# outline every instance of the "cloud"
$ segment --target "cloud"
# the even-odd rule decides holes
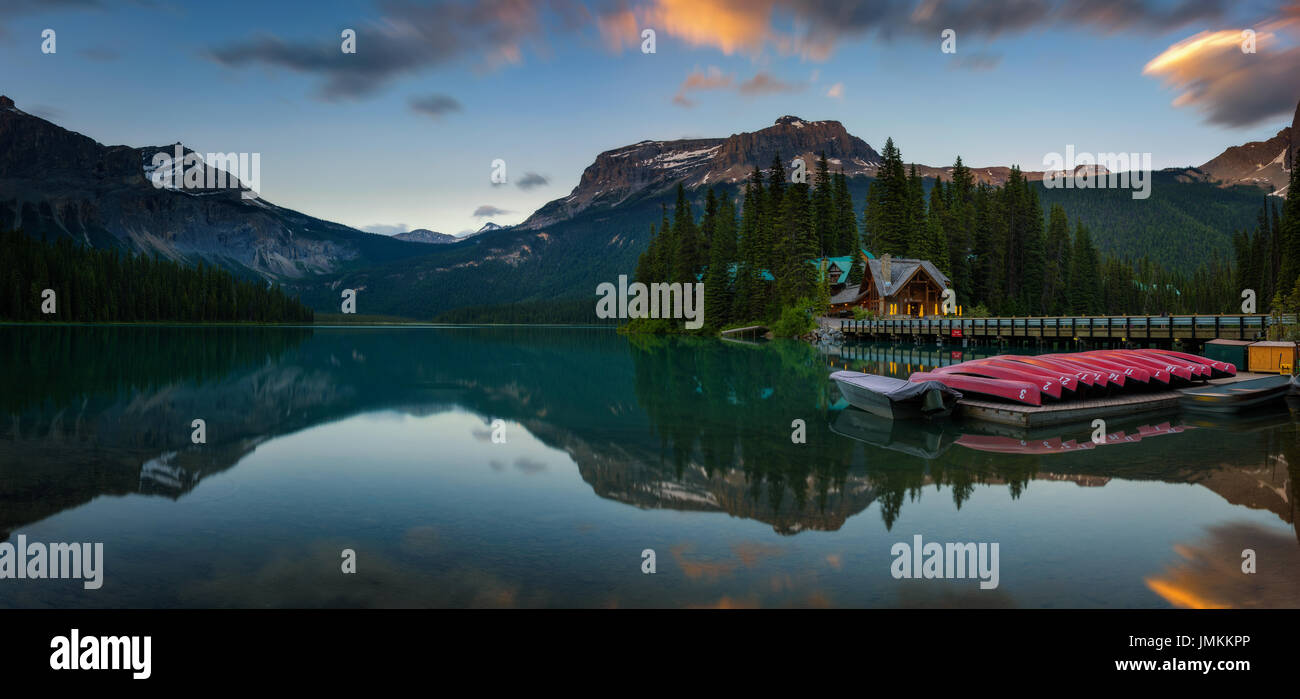
[[[709,66],[706,72],[696,69],[689,73],[680,86],[672,101],[679,106],[690,107],[694,106],[695,102],[687,97],[687,92],[725,89],[731,87],[733,79],[731,75],[725,74],[716,66]]]
[[[411,98],[409,102],[410,108],[416,113],[431,117],[436,120],[448,113],[461,111],[461,106],[459,102],[450,96],[439,94],[434,94],[425,97]]]
[[[1243,53],[1243,29],[1231,29],[1201,32],[1173,44],[1145,65],[1143,74],[1158,78],[1179,93],[1172,102],[1175,107],[1191,107],[1200,112],[1208,122],[1229,127],[1247,127],[1280,117],[1291,117],[1300,96],[1300,47],[1295,43],[1296,32],[1300,27],[1300,4],[1293,4],[1284,9],[1282,17],[1259,24],[1255,29],[1256,53]]]
[[[527,457],[520,457],[515,460],[514,464],[515,468],[524,473],[530,475],[542,472],[546,470],[546,464],[538,460]]]
[[[497,216],[512,213],[511,211],[502,209],[491,205],[482,205],[475,209],[472,215],[477,218]]]
[[[542,8],[547,4],[564,18],[572,19],[572,12],[561,2],[543,3],[530,0],[459,0],[428,5],[408,0],[380,0],[381,17],[376,21],[356,25],[356,53],[345,54],[341,52],[342,36],[316,40],[286,40],[269,34],[209,48],[204,54],[220,65],[235,68],[259,65],[317,76],[323,80],[317,95],[325,101],[354,100],[371,95],[399,77],[443,66],[470,55],[489,67],[521,62],[524,44],[542,42]]]
[[[548,185],[549,181],[547,177],[534,172],[526,172],[523,177],[516,182],[517,187],[524,190],[530,190],[537,187]]]
[[[397,224],[373,224],[361,227],[361,230],[372,233],[390,236],[410,231],[409,225],[402,223]]]
[[[672,100],[673,104],[687,108],[695,106],[696,102],[688,97],[690,92],[711,91],[726,91],[734,88],[740,95],[749,96],[798,92],[805,89],[809,83],[783,81],[764,71],[760,71],[750,78],[736,85],[733,76],[725,73],[715,66],[710,66],[707,71],[693,70],[680,85]]]
[[[844,86],[842,82],[837,82],[830,87],[826,92],[826,96],[831,98],[842,99],[845,91]]]
[[[120,58],[121,53],[114,49],[106,47],[92,47],[81,50],[79,53],[84,57],[93,61],[104,62],[114,61]]]
[[[986,53],[966,53],[953,56],[949,65],[954,69],[963,69],[977,71],[993,70],[1002,63],[1002,55]]]
[[[853,39],[910,37],[938,41],[939,32],[950,27],[962,38],[988,38],[1050,27],[1092,30],[1108,34],[1121,31],[1160,32],[1222,17],[1231,0],[998,0],[768,0],[650,0],[631,10],[621,5],[597,23],[609,46],[633,45],[628,32],[636,26],[648,26],[691,46],[713,48],[727,55],[738,54],[756,56],[768,50],[813,60],[827,60],[838,43]]]
[[[739,92],[744,95],[750,95],[775,94],[797,92],[805,89],[806,85],[802,83],[790,83],[782,81],[766,72],[759,72],[749,79],[741,83],[738,88]]]

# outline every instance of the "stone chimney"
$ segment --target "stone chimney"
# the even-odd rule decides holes
[[[892,259],[890,254],[886,253],[880,259],[880,264],[882,280],[882,284],[888,289],[891,285],[892,280],[891,271],[891,263]]]

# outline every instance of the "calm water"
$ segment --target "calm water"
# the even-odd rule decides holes
[[[860,346],[830,355],[793,341],[751,345],[710,340],[632,339],[595,329],[345,328],[339,329],[0,327],[0,541],[104,542],[103,589],[84,591],[79,581],[0,580],[0,607],[634,606],[1006,606],[1031,607],[1300,606],[1300,549],[1295,522],[1300,456],[1295,420],[1287,406],[1233,421],[1158,416],[1109,426],[1118,443],[1089,447],[1089,425],[1026,435],[953,421],[936,425],[894,424],[843,407],[826,374],[843,366],[896,374],[965,358],[927,348]],[[917,536],[928,542],[997,542],[1000,549],[999,586],[981,591],[976,580],[898,580],[891,576],[891,546]],[[357,574],[341,574],[341,550],[357,552]],[[1242,549],[1257,552],[1257,574],[1240,572]],[[191,444],[191,421],[206,420],[207,443]],[[644,549],[656,551],[656,574],[641,573]],[[806,444],[790,440],[795,419],[806,421]],[[493,440],[495,420],[504,426],[504,444]]]

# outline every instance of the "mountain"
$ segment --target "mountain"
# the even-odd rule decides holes
[[[813,171],[818,152],[826,152],[833,171],[845,171],[858,216],[881,159],[876,150],[835,121],[810,121],[787,115],[766,128],[719,138],[643,141],[598,154],[569,195],[545,204],[520,225],[507,227],[488,222],[474,234],[455,237],[423,229],[393,237],[368,233],[312,217],[230,189],[159,189],[150,180],[153,155],[178,146],[107,146],[19,110],[10,99],[0,97],[0,228],[20,228],[32,236],[69,237],[96,246],[143,252],[195,264],[201,261],[280,283],[316,309],[338,309],[339,288],[360,289],[363,312],[428,319],[454,309],[567,302],[589,298],[598,284],[632,273],[665,204],[671,207],[676,184],[683,181],[698,216],[707,189],[736,200],[753,167],[766,168],[777,155],[788,165],[797,156]],[[1188,271],[1208,255],[1230,255],[1232,231],[1252,227],[1262,198],[1257,187],[1216,186],[1209,172],[1188,170],[1156,172],[1150,200],[1131,200],[1128,190],[1039,189],[1045,205],[1060,202],[1072,220],[1085,220],[1102,251],[1154,255],[1154,260]],[[1011,167],[971,168],[978,181],[1000,185]],[[916,166],[929,185],[935,177],[951,178],[951,167]],[[1028,179],[1041,179],[1043,172],[1026,172]]]
[[[234,187],[179,189],[155,187],[150,178],[155,153],[172,153],[179,146],[187,156],[195,151],[176,145],[135,148],[122,145],[108,146],[19,110],[11,98],[0,96],[0,229],[20,228],[30,235],[49,238],[70,237],[95,247],[115,247],[183,262],[216,264],[243,274],[277,280],[336,273],[352,264],[371,264],[418,255],[421,248],[279,207],[259,197],[245,198],[237,188],[241,184],[231,176]],[[204,173],[217,173],[210,164],[204,164]]]
[[[1208,176],[1208,180],[1228,185],[1251,185],[1264,188],[1271,192],[1286,188],[1290,175],[1288,161],[1296,146],[1294,136],[1297,126],[1284,127],[1273,137],[1265,141],[1256,141],[1227,148],[1224,152],[1197,168]],[[1300,119],[1300,106],[1296,116]]]
[[[574,216],[593,206],[616,206],[634,195],[671,189],[680,181],[692,189],[711,184],[736,184],[747,179],[755,166],[766,169],[778,155],[787,165],[795,158],[804,158],[811,173],[818,152],[825,151],[833,170],[842,170],[849,175],[873,174],[881,160],[879,154],[862,139],[850,135],[839,121],[808,121],[792,116],[783,116],[772,126],[750,133],[734,134],[726,138],[687,139],[670,141],[644,141],[601,153],[583,173],[578,184],[569,196],[546,204],[521,224],[520,228],[537,229]]]
[[[459,242],[461,239],[453,235],[437,232],[427,229],[417,229],[393,235],[394,239],[412,242],[431,244],[446,244]]]

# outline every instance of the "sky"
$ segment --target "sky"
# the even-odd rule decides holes
[[[22,109],[109,145],[164,145],[180,141],[197,151],[260,153],[262,197],[317,217],[384,234],[419,228],[460,235],[487,223],[516,224],[545,203],[568,195],[599,152],[648,139],[719,137],[766,127],[783,115],[837,120],[878,150],[892,136],[907,161],[943,167],[960,155],[968,165],[1043,169],[1044,155],[1066,151],[1151,153],[1155,168],[1200,165],[1231,145],[1268,138],[1290,123],[1300,96],[1300,0],[865,0],[451,0],[316,0],[310,3],[233,0],[0,0],[0,90]],[[342,51],[347,29],[355,31],[355,54]],[[505,162],[506,183],[493,183],[497,160]],[[43,52],[45,29],[54,30],[54,53]],[[654,53],[644,52],[642,34],[654,31]],[[948,28],[955,34],[954,52],[943,51]],[[1254,31],[1254,52],[1244,50],[1246,29]]]

